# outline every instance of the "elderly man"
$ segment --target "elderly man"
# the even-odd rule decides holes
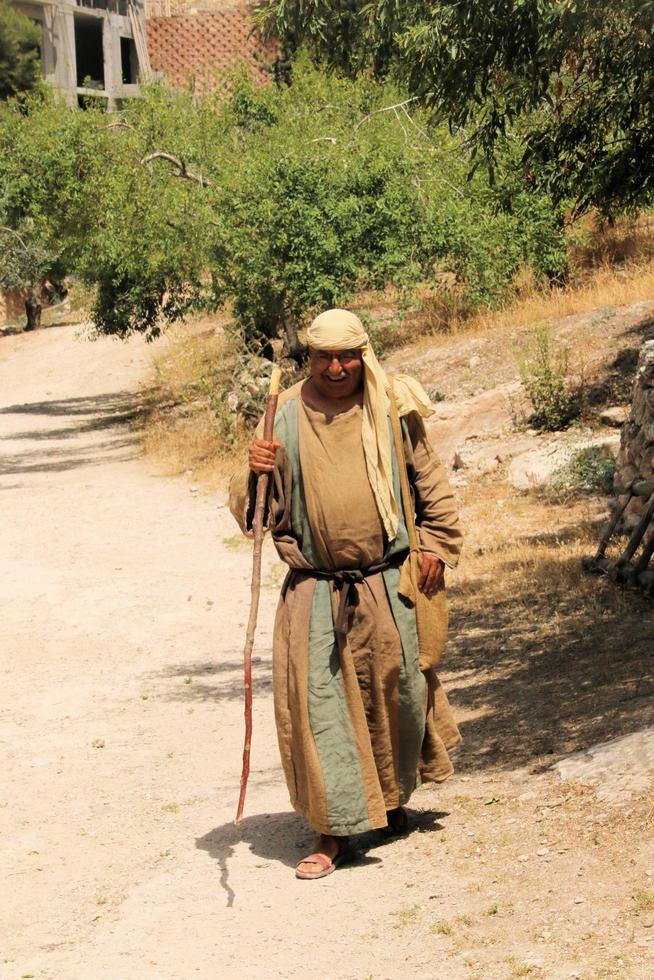
[[[426,437],[422,417],[430,414],[429,402],[420,384],[400,375],[392,385],[402,421],[403,460],[398,460],[389,419],[388,380],[375,357],[360,320],[347,310],[329,310],[316,318],[308,331],[310,376],[280,395],[273,442],[256,438],[249,449],[249,475],[235,476],[230,491],[230,506],[243,531],[250,530],[256,473],[272,473],[267,523],[280,556],[289,568],[277,611],[273,647],[273,684],[278,741],[292,805],[320,835],[315,851],[296,866],[299,878],[321,878],[353,854],[348,837],[375,828],[391,835],[405,831],[408,819],[403,808],[419,781],[442,781],[453,772],[447,751],[461,739],[434,670],[420,670],[415,611],[400,593],[400,570],[408,554],[408,536],[400,489],[400,467],[407,466],[422,557],[418,587],[429,596],[442,588],[444,566],[455,566],[462,541],[455,504],[442,468]]]

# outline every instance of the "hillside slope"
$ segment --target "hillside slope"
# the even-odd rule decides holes
[[[158,474],[133,428],[154,351],[140,341],[89,343],[70,326],[0,339],[0,468],[5,674],[1,722],[4,793],[0,815],[6,888],[0,901],[6,926],[0,977],[81,980],[224,978],[408,978],[607,977],[650,978],[654,940],[653,817],[647,760],[639,743],[624,743],[590,775],[613,792],[595,792],[570,754],[654,724],[651,641],[654,612],[642,599],[580,574],[579,558],[593,546],[607,499],[591,495],[550,501],[514,490],[503,467],[489,474],[470,473],[458,488],[468,539],[461,570],[451,576],[452,635],[443,675],[464,735],[452,780],[440,789],[424,787],[412,799],[410,836],[388,843],[364,838],[362,860],[319,883],[296,882],[291,868],[310,843],[310,832],[288,806],[276,749],[271,696],[271,626],[282,569],[268,546],[256,652],[255,739],[246,820],[233,827],[242,742],[241,655],[249,593],[250,551],[225,508],[222,493]],[[552,765],[567,758],[565,781]],[[616,332],[616,354],[630,340]]]

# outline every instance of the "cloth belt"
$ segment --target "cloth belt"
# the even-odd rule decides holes
[[[335,570],[291,567],[290,574],[286,587],[292,587],[299,577],[311,577],[332,580],[339,593],[339,602],[334,627],[336,633],[343,635],[348,633],[348,621],[356,606],[356,590],[355,586],[362,583],[366,577],[382,572],[392,567],[399,566],[405,561],[408,550],[390,560],[383,560],[362,569],[340,569]]]

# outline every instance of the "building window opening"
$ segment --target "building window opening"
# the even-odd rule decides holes
[[[78,93],[77,98],[78,107],[83,110],[92,109],[102,111],[107,111],[108,107],[108,97],[103,93],[99,93],[96,95],[90,95],[86,93]]]
[[[138,68],[138,59],[135,42],[132,38],[120,36],[122,82],[126,85],[137,84]]]
[[[105,84],[104,69],[103,28],[103,20],[99,18],[81,17],[75,17],[75,43],[77,74],[77,86],[98,89],[104,89]]]

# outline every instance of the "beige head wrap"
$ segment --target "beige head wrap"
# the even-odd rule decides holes
[[[364,393],[362,431],[362,439],[368,477],[385,530],[390,541],[396,537],[399,521],[399,505],[393,492],[392,480],[391,443],[388,421],[389,408],[388,379],[377,359],[361,322],[355,314],[346,310],[332,309],[322,313],[314,319],[307,333],[307,343],[314,349],[333,350],[361,349],[364,369]],[[433,413],[427,394],[419,383],[406,375],[393,375],[394,389],[400,416],[416,410],[424,418]]]

